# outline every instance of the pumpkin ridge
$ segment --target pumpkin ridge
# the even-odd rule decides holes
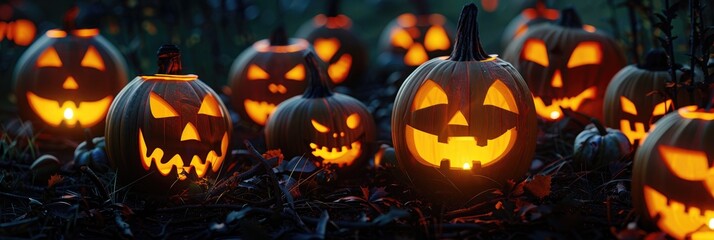
[[[488,59],[488,54],[486,54],[480,42],[477,16],[478,18],[478,9],[474,3],[472,3],[463,7],[463,9],[457,27],[457,34],[453,50],[448,60],[457,61],[480,61]]]

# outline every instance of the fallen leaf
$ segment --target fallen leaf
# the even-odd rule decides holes
[[[549,195],[551,191],[551,175],[537,175],[530,181],[525,183],[524,188],[529,192],[538,198],[542,198]]]

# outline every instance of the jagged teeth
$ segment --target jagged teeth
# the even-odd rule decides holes
[[[328,147],[322,146],[324,147],[319,147],[318,145],[314,143],[310,143],[309,146],[310,144],[311,149],[316,150],[320,150],[326,152],[334,153],[338,153],[350,150],[355,147],[356,143],[352,143],[352,144],[348,146],[342,146],[341,149],[335,148],[329,149]]]

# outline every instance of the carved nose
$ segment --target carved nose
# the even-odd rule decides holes
[[[78,89],[78,84],[75,79],[71,76],[68,76],[64,82],[62,86],[64,90],[65,89],[71,90]]]
[[[461,111],[457,111],[451,119],[448,124],[451,125],[457,125],[468,126],[468,122],[465,117],[462,113]]]
[[[276,84],[270,83],[272,84],[269,84],[268,88],[271,93],[276,93],[285,94],[287,91],[286,87],[284,85],[280,84]]]
[[[404,61],[406,65],[413,66],[417,66],[424,62],[428,61],[428,56],[425,49],[424,48],[420,43],[414,43],[408,50],[404,57]]]
[[[187,123],[182,132],[181,139],[181,141],[186,141],[193,140],[200,141],[200,138],[198,132],[196,128],[191,122]]]
[[[562,79],[561,73],[560,70],[556,70],[554,74],[551,82],[551,86],[557,88],[561,88],[563,84]]]

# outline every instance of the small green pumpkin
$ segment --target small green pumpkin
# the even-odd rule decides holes
[[[620,130],[609,128],[605,128],[598,120],[591,118],[592,124],[588,125],[585,129],[576,136],[574,144],[574,151],[573,160],[574,164],[582,169],[592,170],[606,166],[611,161],[619,159],[631,151],[631,146],[627,137]]]

